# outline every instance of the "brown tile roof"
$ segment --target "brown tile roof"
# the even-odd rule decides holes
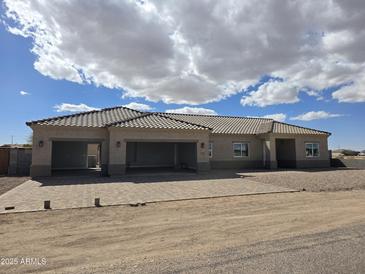
[[[281,122],[274,121],[272,131],[272,133],[281,134],[300,134],[307,135],[305,134],[316,135],[321,135],[325,134],[326,135],[330,135],[330,133],[324,131],[307,128],[289,124]]]
[[[165,116],[157,113],[145,113],[145,114],[135,118],[132,118],[128,120],[114,123],[108,125],[113,127],[134,128],[145,128],[166,129],[182,129],[205,130],[210,130],[210,128],[205,126],[184,121]]]
[[[38,124],[39,125],[62,126],[67,126],[90,127],[104,127],[109,124],[112,123],[129,119],[140,116],[145,113],[138,111],[134,110],[121,106],[117,106],[119,107],[107,108],[104,109],[78,113],[69,115],[54,117],[49,118],[40,120],[32,121],[25,123],[28,125]]]
[[[298,134],[331,135],[328,132],[297,126],[275,121],[271,119],[265,118],[238,117],[188,114],[163,113],[159,112],[151,113],[134,110],[121,106],[109,108],[63,116],[54,117],[40,120],[27,122],[28,126],[34,125],[65,126],[92,127],[107,127],[111,126],[129,128],[154,128],[177,129],[200,129],[210,130],[216,134],[263,134],[267,133],[286,134]]]
[[[327,135],[331,134],[328,132],[292,125],[276,121],[272,119],[266,118],[244,117],[220,116],[209,115],[189,114],[165,113],[159,113],[177,119],[202,125],[212,128],[212,133],[221,134],[263,134],[267,133],[288,134],[304,134]]]
[[[262,128],[262,124],[273,122],[271,119],[261,118],[236,117],[224,116],[202,115],[183,114],[167,113],[161,113],[161,114],[181,120],[193,123],[198,124],[212,128],[212,133],[223,134],[254,134],[261,133]]]

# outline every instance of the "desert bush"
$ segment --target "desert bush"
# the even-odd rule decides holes
[[[361,152],[357,151],[356,151],[348,149],[336,149],[338,150],[334,150],[333,153],[340,153],[344,155],[345,156],[356,156]]]

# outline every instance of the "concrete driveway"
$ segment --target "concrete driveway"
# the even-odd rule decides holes
[[[290,192],[295,191],[285,187],[272,185],[265,183],[256,182],[242,177],[237,173],[230,171],[215,171],[204,174],[191,174],[183,173],[135,175],[109,178],[105,177],[53,177],[36,180],[30,180],[0,196],[0,213],[21,212],[43,210],[45,200],[51,200],[51,209],[59,209],[89,207],[94,206],[94,199],[99,197],[102,205],[115,205],[193,199],[256,194],[286,192]],[[5,207],[16,207],[6,211]]]

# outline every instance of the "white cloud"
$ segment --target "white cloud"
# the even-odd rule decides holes
[[[124,105],[125,107],[130,108],[135,110],[144,111],[149,111],[153,109],[152,107],[146,104],[139,103],[135,102],[131,102],[131,103]]]
[[[298,95],[299,91],[297,87],[287,82],[283,82],[271,80],[263,84],[255,91],[250,92],[248,95],[242,97],[241,102],[242,105],[247,105],[264,107],[269,105],[282,104],[286,104],[295,103],[299,101]]]
[[[87,106],[87,105],[82,103],[78,104],[77,104],[61,103],[63,104],[55,105],[54,107],[57,113],[58,112],[82,112],[87,111],[98,110],[98,108]]]
[[[354,83],[350,85],[348,85],[332,93],[332,97],[340,102],[353,103],[358,103],[365,102],[365,77],[364,77],[360,79],[356,79]]]
[[[286,114],[282,113],[277,113],[275,114],[271,114],[263,116],[263,118],[267,118],[275,120],[280,122],[284,122],[286,120],[287,116]]]
[[[219,100],[246,89],[250,85],[254,84],[264,75],[270,75],[284,79],[282,83],[271,82],[261,87],[259,91],[244,95],[242,104],[265,106],[275,104],[297,102],[299,90],[312,90],[312,95],[327,87],[355,81],[365,74],[365,56],[363,52],[365,33],[363,26],[365,15],[365,1],[316,0],[300,1],[282,0],[279,5],[271,0],[253,1],[156,1],[152,0],[138,1],[78,1],[4,0],[9,32],[31,38],[33,42],[32,52],[37,56],[34,66],[40,73],[55,79],[64,79],[79,83],[93,83],[99,86],[123,89],[126,97],[142,97],[148,100],[193,105]],[[333,95],[341,102],[363,102],[363,89],[354,85],[352,89],[345,87]]]
[[[339,117],[344,116],[341,114],[334,114],[323,111],[309,111],[311,112],[304,113],[300,115],[293,117],[289,118],[292,120],[310,121],[312,120],[325,119]]]
[[[336,50],[338,48],[342,48],[348,46],[348,45],[353,43],[355,39],[354,34],[348,30],[340,30],[342,31],[334,32],[330,33],[324,36],[323,40],[323,44],[325,48],[332,51],[332,50]]]
[[[167,109],[166,112],[169,113],[190,114],[209,115],[218,115],[217,112],[211,109],[194,107],[182,107],[184,108],[172,109]]]
[[[23,96],[30,95],[30,93],[22,90],[22,91],[19,92],[19,94]]]

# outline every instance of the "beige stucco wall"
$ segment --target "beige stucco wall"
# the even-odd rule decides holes
[[[328,148],[328,138],[325,136],[318,136],[312,135],[314,136],[301,136],[296,139],[296,152],[297,166],[298,168],[315,167],[330,167],[330,162]],[[305,143],[312,143],[314,142],[319,143],[319,153],[320,153],[319,157],[306,157],[305,150]]]
[[[313,159],[322,160],[328,160],[329,158],[328,145],[327,137],[311,136],[302,136],[298,138],[297,137],[296,142],[297,160],[309,160]],[[310,158],[306,157],[305,152],[305,143],[314,143],[312,142],[319,143],[319,147],[320,153],[319,157],[314,158]]]
[[[88,155],[97,155],[98,153],[98,144],[89,144],[88,147]]]
[[[262,141],[253,135],[239,135],[217,134],[210,134],[210,140],[213,144],[213,156],[210,161],[262,161]],[[234,157],[233,152],[233,143],[237,143],[248,143],[248,152],[249,152],[247,157]]]

